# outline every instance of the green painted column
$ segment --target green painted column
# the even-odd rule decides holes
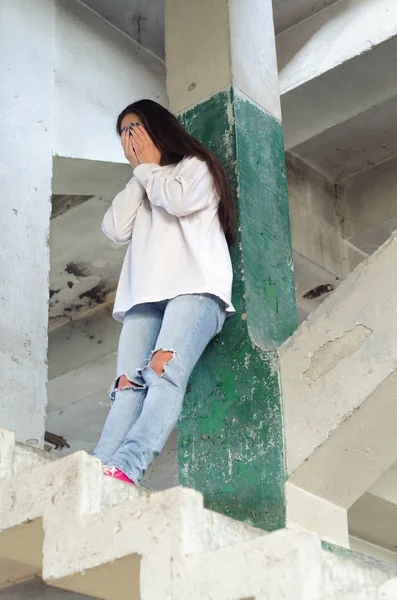
[[[295,330],[296,318],[287,184],[276,65],[271,0],[202,0],[166,0],[166,35],[167,83],[171,106],[188,130],[214,152],[224,165],[232,183],[239,216],[239,238],[232,250],[234,273],[233,301],[238,314],[228,320],[222,333],[208,349],[193,374],[179,427],[179,462],[180,484],[203,491],[207,507],[269,531],[285,525],[284,487],[286,478],[284,454],[282,407],[277,347]]]

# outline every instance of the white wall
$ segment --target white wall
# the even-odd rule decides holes
[[[346,266],[345,251],[341,234],[340,223],[336,208],[336,201],[335,186],[316,171],[290,154],[287,158],[287,168],[291,225],[292,242],[293,250],[328,272],[343,278],[346,274]]]
[[[115,122],[119,113],[126,105],[141,98],[149,98],[167,105],[164,79],[165,75],[164,63],[124,35],[87,7],[73,0],[57,0],[56,31],[56,64],[55,83],[56,89],[54,154],[64,157],[78,158],[114,162],[121,162],[125,161],[115,129]]]
[[[344,219],[343,228],[345,237],[366,253],[371,253],[383,243],[397,227],[397,208],[396,204],[397,190],[397,156],[352,178],[345,182],[340,201],[340,209]]]
[[[0,277],[1,281],[0,300],[0,426],[16,431],[18,440],[41,446],[43,441],[46,398],[46,368],[49,255],[47,242],[51,207],[52,147],[52,122],[54,50],[54,11],[53,0],[3,0],[0,4],[0,78],[1,82],[0,103],[1,107],[0,128]]]

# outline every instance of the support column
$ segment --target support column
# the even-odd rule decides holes
[[[52,117],[54,69],[54,0],[36,0],[28,4],[23,0],[2,0],[0,7],[0,70],[1,88],[0,103],[2,107],[0,125],[0,185],[1,193],[0,216],[0,276],[1,280],[0,309],[0,426],[15,431],[18,440],[36,446],[42,446],[45,427],[46,385],[47,368],[46,363],[47,338],[49,254],[47,243],[51,209],[52,149]]]
[[[295,330],[296,318],[287,187],[271,0],[202,0],[166,0],[166,37],[167,85],[172,110],[177,113],[188,130],[214,152],[224,165],[234,188],[240,223],[239,238],[232,251],[235,277],[233,299],[238,314],[227,322],[223,333],[208,350],[195,371],[179,428],[179,461],[180,483],[203,492],[209,508],[269,530],[285,525],[284,483],[286,479],[277,347]]]

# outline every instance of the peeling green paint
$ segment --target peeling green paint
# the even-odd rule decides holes
[[[180,483],[202,491],[209,508],[271,531],[285,525],[284,487],[286,476],[284,457],[277,346],[291,334],[295,327],[295,307],[287,191],[281,124],[230,87],[185,112],[180,118],[186,128],[212,150],[225,166],[234,190],[240,222],[239,238],[232,250],[234,272],[233,301],[238,314],[227,320],[224,331],[208,348],[195,370],[179,426],[179,453]]]

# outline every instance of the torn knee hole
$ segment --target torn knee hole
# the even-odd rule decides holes
[[[160,377],[164,374],[165,370],[165,366],[171,362],[174,357],[174,352],[161,349],[156,351],[153,355],[149,365],[152,370]]]
[[[119,391],[121,391],[127,387],[142,388],[143,386],[137,384],[131,381],[124,375],[121,375],[116,382],[115,388]]]

